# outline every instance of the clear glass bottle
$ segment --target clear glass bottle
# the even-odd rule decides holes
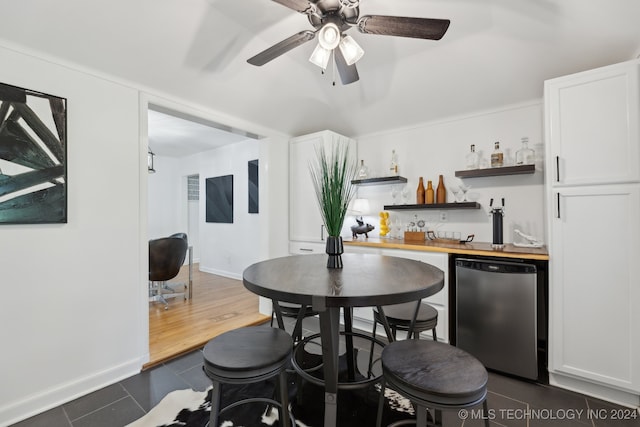
[[[535,154],[534,150],[528,147],[528,137],[521,138],[522,143],[522,147],[516,152],[516,165],[520,165],[533,164],[535,163]]]
[[[471,143],[470,148],[470,152],[467,154],[466,159],[466,165],[467,169],[477,169],[479,166],[479,156],[477,152],[475,150],[475,145]]]
[[[364,160],[361,160],[360,168],[359,168],[357,176],[358,179],[365,179],[369,177],[369,172],[368,167],[364,164]]]
[[[493,168],[498,167],[502,167],[504,163],[504,155],[499,146],[499,141],[496,141],[494,145],[494,150],[491,155],[491,167]]]
[[[390,166],[390,175],[394,176],[398,175],[398,158],[397,154],[394,149],[392,152]]]

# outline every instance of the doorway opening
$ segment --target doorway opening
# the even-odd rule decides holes
[[[259,313],[259,297],[245,289],[240,279],[241,272],[235,277],[211,267],[212,251],[224,250],[228,245],[220,244],[225,239],[216,239],[217,244],[212,245],[211,235],[217,233],[219,225],[206,223],[204,216],[204,179],[218,172],[212,166],[218,154],[226,152],[224,146],[242,143],[257,136],[214,123],[199,117],[149,104],[148,109],[148,144],[154,155],[154,173],[148,175],[147,189],[148,207],[148,235],[150,239],[169,236],[182,231],[187,234],[193,257],[192,280],[192,298],[185,300],[181,297],[170,299],[168,309],[164,309],[164,304],[149,302],[149,361],[143,368],[148,368],[200,347],[213,337],[228,330],[265,321],[265,316]],[[188,264],[170,283],[183,283],[189,280]],[[231,259],[238,256],[238,250],[230,251],[223,255]],[[235,156],[219,160],[220,164],[235,160]],[[243,160],[238,166],[246,173],[247,163]]]

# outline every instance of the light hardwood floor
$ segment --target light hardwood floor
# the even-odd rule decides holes
[[[180,298],[169,299],[169,307],[166,311],[162,302],[149,302],[149,342],[150,360],[142,369],[147,369],[182,354],[186,353],[202,346],[215,336],[235,328],[262,323],[270,319],[258,312],[258,296],[245,289],[241,281],[227,278],[199,271],[199,264],[193,264],[193,296],[191,300]],[[187,282],[188,278],[188,266],[184,266],[178,276],[169,283]]]

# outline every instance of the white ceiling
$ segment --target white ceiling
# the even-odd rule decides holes
[[[214,149],[224,145],[244,141],[250,138],[255,139],[254,135],[248,135],[236,130],[223,128],[218,124],[205,121],[199,118],[179,114],[175,112],[164,111],[157,111],[150,109],[148,113],[148,142],[151,149],[156,155],[172,157],[183,157]]]
[[[630,59],[640,54],[640,0],[361,0],[360,15],[369,14],[447,18],[452,22],[442,41],[431,41],[362,34],[353,28],[349,32],[367,52],[357,65],[361,80],[348,86],[332,85],[331,73],[324,75],[307,60],[316,43],[311,41],[259,68],[246,63],[246,59],[299,31],[312,28],[305,17],[270,0],[109,0],[101,2],[81,0],[23,0],[3,3],[0,44],[21,46],[137,83],[143,87],[238,118],[249,124],[245,130],[268,129],[294,136],[328,128],[349,136],[358,136],[543,97],[543,80]]]

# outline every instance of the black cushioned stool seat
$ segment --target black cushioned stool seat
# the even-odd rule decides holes
[[[220,335],[209,341],[203,349],[204,363],[204,371],[213,382],[211,415],[209,427],[218,427],[220,413],[226,410],[244,403],[263,401],[281,407],[280,421],[283,426],[288,427],[292,426],[288,409],[288,397],[286,373],[285,369],[290,359],[292,350],[292,340],[289,334],[279,329],[264,327],[246,327],[230,331]],[[261,398],[245,399],[234,403],[224,408],[220,408],[220,384],[246,384],[261,381],[278,375],[279,402],[272,399]]]
[[[415,312],[416,302],[385,306],[383,307],[384,313],[395,337],[397,330],[408,331],[413,316]],[[423,331],[432,330],[433,340],[437,342],[437,337],[435,329],[438,321],[438,311],[433,307],[427,304],[420,303],[420,307],[416,319],[413,330],[414,338],[418,338],[419,333]],[[381,315],[375,306],[373,309],[374,315],[374,333],[377,322],[382,324]]]
[[[416,412],[416,425],[422,427],[427,425],[427,408],[434,410],[434,417],[437,424],[441,423],[441,410],[468,408],[483,403],[485,423],[488,427],[488,411],[486,401],[488,374],[484,366],[474,357],[468,353],[451,345],[427,340],[404,340],[391,343],[384,348],[381,358],[383,375],[381,399],[384,399],[384,389],[387,385],[413,402]],[[378,413],[378,426],[380,426],[382,415],[382,403]]]

